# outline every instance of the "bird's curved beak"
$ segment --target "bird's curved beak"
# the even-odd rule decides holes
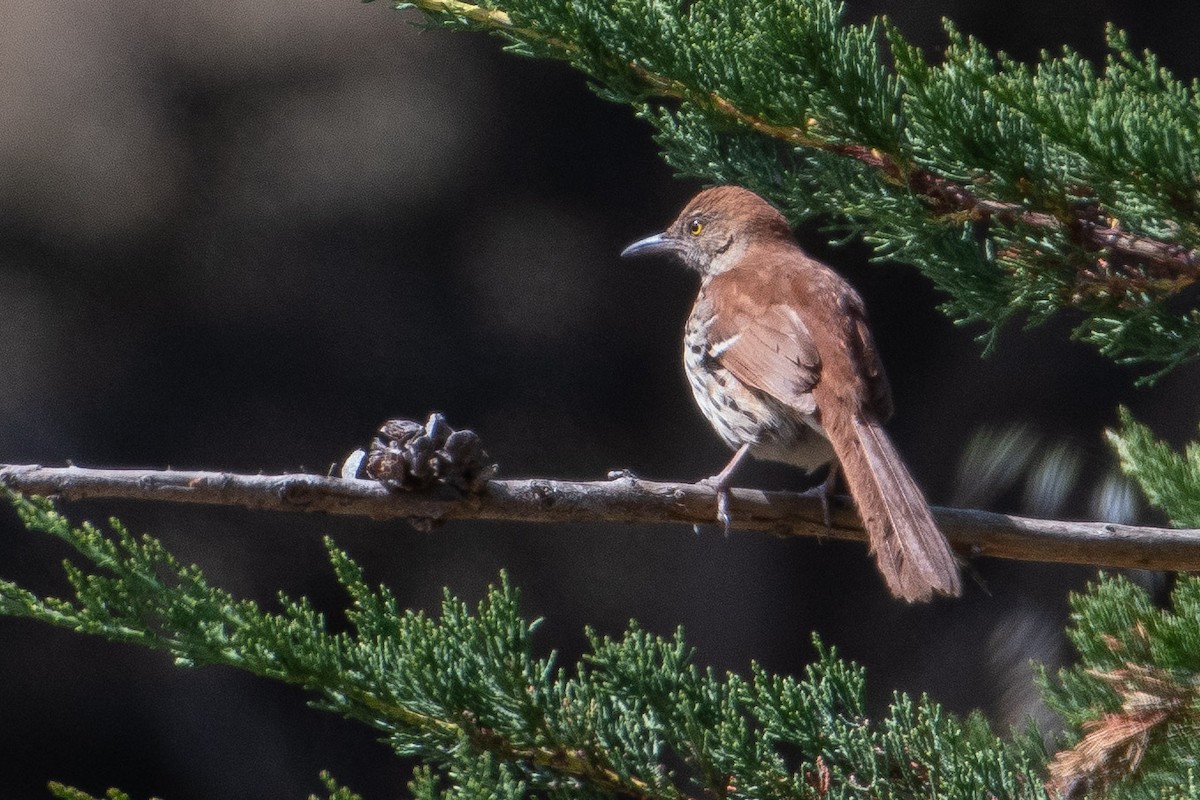
[[[627,247],[620,253],[621,257],[651,254],[677,254],[679,249],[678,242],[664,233],[659,233],[634,242]]]

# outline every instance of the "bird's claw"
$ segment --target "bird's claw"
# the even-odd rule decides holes
[[[822,507],[824,524],[827,532],[832,529],[832,525],[830,499],[830,493],[827,484],[824,482],[801,493],[801,496],[810,497],[814,497],[820,501]]]
[[[826,533],[832,531],[831,506],[830,499],[833,494],[838,475],[837,466],[831,465],[830,470],[825,479],[819,484],[803,492],[802,496],[817,498],[821,502]]]
[[[717,494],[717,511],[716,516],[717,522],[722,526],[726,537],[731,533],[732,518],[730,509],[731,501],[731,491],[729,486],[715,476],[701,480],[700,484],[712,488]],[[699,525],[694,525],[694,530],[699,534]]]
[[[717,517],[718,521],[723,527],[725,536],[728,536],[731,531],[731,514],[730,509],[731,493],[728,488],[719,488],[717,491]]]

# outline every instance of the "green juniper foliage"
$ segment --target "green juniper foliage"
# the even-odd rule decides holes
[[[747,677],[698,668],[680,633],[662,639],[633,626],[617,639],[590,634],[590,653],[570,670],[556,666],[554,656],[536,657],[532,639],[538,625],[519,616],[517,591],[503,578],[474,609],[446,594],[439,618],[400,609],[389,589],[368,587],[357,564],[328,542],[333,570],[350,596],[349,631],[334,633],[306,601],[280,597],[278,611],[269,611],[208,584],[198,568],[180,565],[154,538],[133,536],[116,520],[109,535],[89,523],[74,527],[45,499],[12,498],[27,527],[55,535],[77,550],[85,564],[65,567],[74,599],[42,598],[10,582],[0,580],[0,614],[28,618],[169,652],[180,666],[226,665],[308,688],[313,705],[371,725],[398,755],[415,756],[423,763],[409,788],[421,800],[545,797],[729,798],[852,797],[1036,798],[1044,796],[1038,768],[1045,756],[1034,739],[1000,740],[977,715],[961,720],[929,700],[896,695],[887,715],[875,721],[865,715],[863,671],[817,641],[818,658],[799,679],[771,675],[755,666]],[[330,798],[349,800],[355,796],[325,777]],[[58,797],[82,800],[89,795],[59,786]]]
[[[98,798],[88,793],[74,787],[69,787],[57,782],[50,782],[49,787],[51,795],[58,800],[130,800],[129,795],[117,789],[109,789],[102,798]],[[321,772],[320,778],[326,789],[327,795],[321,799],[316,795],[310,795],[308,800],[362,800],[361,796],[339,785],[334,778],[325,772]],[[425,796],[417,794],[423,800]]]
[[[1200,443],[1189,444],[1182,455],[1178,454],[1168,445],[1156,439],[1148,428],[1136,422],[1127,410],[1121,409],[1122,431],[1107,434],[1121,459],[1123,469],[1142,487],[1152,505],[1162,510],[1177,527],[1200,528]]]
[[[1050,767],[1060,789],[1098,792],[1105,788],[1113,798],[1200,798],[1200,604],[1200,577],[1180,576],[1168,610],[1157,609],[1144,589],[1124,578],[1101,578],[1087,593],[1072,598],[1072,623],[1068,633],[1080,656],[1080,664],[1061,671],[1053,681],[1041,676],[1047,703],[1063,717],[1072,731],[1087,731],[1073,749],[1060,753]]]
[[[590,634],[591,651],[570,671],[532,653],[536,624],[519,617],[517,591],[502,578],[473,611],[447,593],[438,618],[399,609],[389,589],[367,587],[359,567],[329,542],[332,567],[350,596],[349,631],[334,634],[306,602],[280,597],[280,611],[267,611],[209,585],[196,567],[182,567],[154,538],[135,538],[114,520],[109,535],[89,524],[73,526],[45,499],[10,498],[28,527],[58,536],[81,554],[84,566],[66,565],[74,599],[41,598],[7,581],[0,581],[0,615],[24,617],[170,652],[180,666],[224,664],[308,688],[315,706],[371,725],[398,754],[421,760],[409,788],[418,800],[515,800],[528,797],[744,798],[837,797],[1037,798],[1105,791],[1112,798],[1200,798],[1195,772],[1200,754],[1200,578],[1181,577],[1168,612],[1156,609],[1145,591],[1125,579],[1102,579],[1074,601],[1071,636],[1081,663],[1042,680],[1047,700],[1066,722],[1075,745],[1050,761],[1048,785],[1041,774],[1047,758],[1036,732],[1000,739],[977,714],[960,720],[929,700],[896,695],[885,717],[872,721],[865,712],[863,671],[816,640],[817,659],[800,678],[774,676],[753,665],[747,678],[698,668],[680,633],[662,639],[632,626],[619,640]],[[322,773],[328,800],[358,800],[358,796]],[[64,800],[96,800],[82,790],[51,784],[52,794]],[[110,789],[105,800],[126,800],[126,794]]]
[[[940,63],[933,64],[884,19],[860,26],[843,23],[843,6],[830,0],[649,2],[645,0],[419,0],[396,5],[421,9],[430,25],[494,31],[522,55],[565,60],[588,76],[599,95],[632,107],[654,126],[664,157],[678,172],[712,182],[740,183],[772,199],[795,221],[818,215],[872,243],[878,256],[915,265],[950,296],[943,308],[958,321],[984,323],[989,340],[1000,325],[1018,315],[1035,324],[1063,307],[1084,312],[1075,333],[1118,362],[1157,365],[1159,374],[1200,353],[1200,311],[1167,302],[1200,274],[1195,251],[1200,240],[1200,108],[1196,87],[1173,78],[1149,52],[1138,56],[1123,32],[1109,30],[1110,57],[1100,68],[1068,50],[1022,65],[945,25],[949,41]]]
[[[50,782],[49,787],[51,795],[59,800],[102,800],[74,787],[69,787],[56,782]],[[117,789],[109,789],[104,795],[103,800],[130,800],[129,795]]]

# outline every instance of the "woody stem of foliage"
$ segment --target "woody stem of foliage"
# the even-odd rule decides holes
[[[1070,239],[1090,252],[1114,254],[1163,271],[1176,279],[1167,283],[1173,292],[1200,278],[1200,255],[1185,246],[1122,230],[1117,224],[1107,224],[1095,204],[1082,204],[1049,212],[1033,210],[1020,204],[976,197],[969,187],[872,147],[830,141],[822,137],[815,119],[805,127],[774,124],[763,117],[747,113],[717,93],[701,91],[646,69],[634,60],[620,65],[644,85],[646,96],[688,101],[786,144],[829,152],[855,160],[875,170],[884,180],[926,198],[934,215],[961,223],[965,218],[985,225],[1015,226],[1067,233]],[[535,40],[567,56],[577,48],[571,44],[545,35],[532,28],[517,26],[506,11],[453,0],[414,0],[408,4],[430,13],[453,14],[488,29],[526,40]],[[1120,279],[1107,273],[1108,264],[1102,261],[1086,277],[1092,281],[1110,279],[1128,290],[1129,275]]]

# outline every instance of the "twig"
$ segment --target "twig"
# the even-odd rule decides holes
[[[261,475],[165,470],[119,470],[60,467],[0,465],[0,485],[25,494],[53,495],[65,500],[140,500],[234,506],[264,511],[302,511],[409,521],[424,529],[451,520],[511,521],[537,523],[661,523],[706,524],[715,521],[715,492],[699,484],[653,482],[627,477],[593,483],[535,479],[489,481],[485,494],[462,497],[450,492],[392,492],[377,482],[303,474]],[[964,555],[1106,567],[1181,571],[1200,570],[1200,530],[1165,529],[1105,523],[1040,520],[972,510],[934,508],[936,520],[953,545]],[[849,502],[835,503],[831,528],[825,528],[820,500],[795,493],[734,489],[732,508],[735,529],[766,531],[774,535],[823,537],[864,542],[867,536]]]

